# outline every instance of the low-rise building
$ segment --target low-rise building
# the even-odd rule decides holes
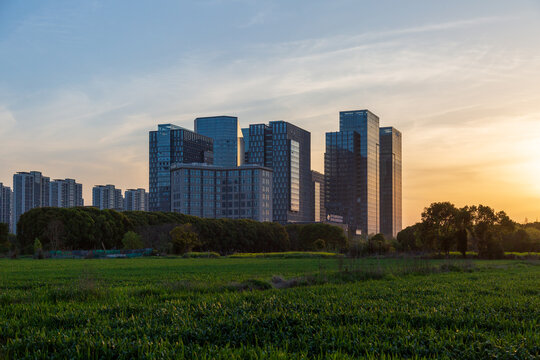
[[[245,165],[238,167],[223,167],[205,164],[186,164],[180,163],[171,166],[172,201],[171,205],[174,212],[209,218],[253,219],[259,221],[272,221],[272,169],[257,165]]]

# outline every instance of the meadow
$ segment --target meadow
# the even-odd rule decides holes
[[[302,358],[351,359],[431,358],[446,359],[536,359],[540,357],[540,263],[532,260],[508,260],[490,261],[391,259],[351,259],[324,257],[259,257],[242,256],[235,258],[158,258],[83,260],[0,260],[0,359],[72,358],[121,359],[140,358],[151,359],[174,358],[215,359],[298,359]]]

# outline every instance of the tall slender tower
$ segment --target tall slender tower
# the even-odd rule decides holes
[[[359,229],[366,235],[379,233],[380,229],[379,168],[379,117],[368,110],[357,110],[355,111],[344,111],[340,112],[340,132],[357,132],[360,136],[360,145],[359,194],[357,201],[360,205]]]
[[[311,173],[311,133],[286,121],[272,121],[268,124],[252,124],[249,128],[246,158],[248,163],[264,166],[273,169],[273,221],[282,223],[295,222],[307,222],[312,221],[313,195]]]
[[[392,127],[384,127],[380,129],[380,213],[381,227],[380,231],[387,237],[396,237],[398,232],[402,230],[402,134],[396,129]]]

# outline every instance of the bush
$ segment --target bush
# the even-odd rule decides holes
[[[171,252],[174,254],[183,254],[187,252],[190,252],[193,248],[201,245],[200,240],[199,242],[198,234],[193,231],[193,227],[190,223],[175,227],[170,233],[171,237]]]
[[[124,236],[122,240],[123,248],[126,249],[140,249],[144,247],[142,242],[141,239],[140,235],[132,231],[129,231],[124,234]]]

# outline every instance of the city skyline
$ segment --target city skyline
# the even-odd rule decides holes
[[[0,52],[11,55],[0,58],[0,181],[10,187],[13,173],[35,169],[53,177],[74,178],[84,184],[84,197],[89,203],[93,184],[111,183],[123,189],[148,187],[147,132],[162,123],[172,123],[191,129],[194,118],[224,114],[238,117],[242,126],[282,119],[312,132],[312,170],[323,171],[324,133],[335,130],[339,110],[368,108],[382,118],[380,127],[394,126],[403,133],[403,227],[418,221],[423,208],[436,201],[450,200],[458,205],[481,203],[506,210],[515,221],[540,218],[540,163],[538,159],[540,131],[540,87],[535,79],[540,78],[540,50],[533,45],[540,34],[540,5],[534,1],[501,1],[455,2],[449,6],[420,1],[396,5],[399,11],[388,12],[389,0],[371,4],[346,1],[301,3],[285,7],[276,1],[263,4],[204,1],[199,3],[173,4],[159,8],[130,3],[130,15],[118,22],[116,17],[125,11],[128,2],[79,4],[46,3],[0,4]],[[219,23],[189,37],[183,33],[203,18]],[[371,16],[363,21],[347,21],[368,10]],[[230,14],[228,24],[218,20]]]

